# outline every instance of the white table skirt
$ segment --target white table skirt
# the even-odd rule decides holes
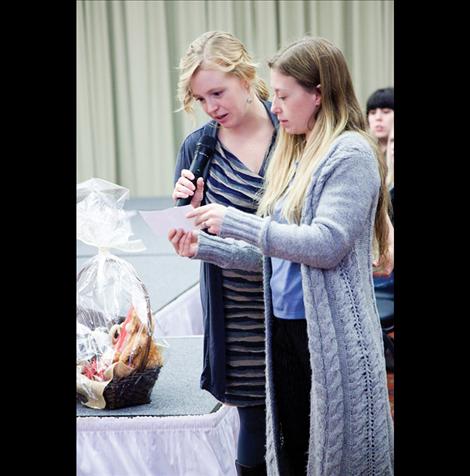
[[[211,414],[195,416],[161,417],[77,417],[77,476],[236,476],[235,464],[239,426],[239,418],[236,408],[223,405],[219,410]]]
[[[154,314],[155,322],[155,331],[157,336],[178,336],[203,335],[203,325],[202,306],[200,298],[200,287],[198,283],[172,302],[159,311]]]

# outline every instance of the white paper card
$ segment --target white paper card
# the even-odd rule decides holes
[[[163,210],[139,211],[140,214],[156,236],[160,236],[167,237],[169,230],[173,228],[188,231],[195,229],[194,223],[194,219],[189,219],[184,216],[194,208],[190,205],[179,207],[173,207]]]

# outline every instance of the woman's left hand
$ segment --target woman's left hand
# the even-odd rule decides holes
[[[226,213],[227,207],[219,204],[210,204],[196,208],[187,214],[186,217],[195,219],[194,225],[201,229],[207,229],[211,234],[219,235],[221,230],[222,224]]]

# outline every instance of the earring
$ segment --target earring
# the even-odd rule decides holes
[[[248,96],[246,100],[247,103],[250,104],[253,102],[253,98],[252,100],[251,96]]]

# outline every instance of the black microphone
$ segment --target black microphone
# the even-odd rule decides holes
[[[198,178],[203,176],[203,172],[208,162],[211,158],[214,152],[217,141],[217,138],[207,135],[201,137],[196,146],[192,162],[189,170],[193,173],[195,178],[192,181],[196,188],[196,182]],[[193,197],[192,195],[186,198],[179,198],[176,203],[176,207],[189,205]]]

